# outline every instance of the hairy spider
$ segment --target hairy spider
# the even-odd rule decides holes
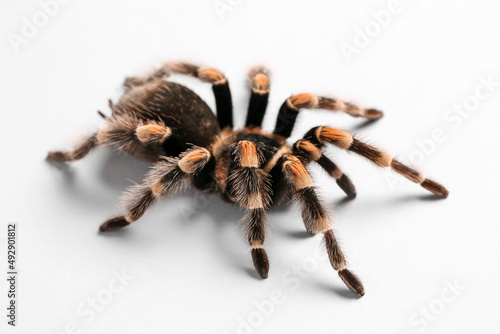
[[[291,133],[300,110],[316,108],[344,112],[352,116],[373,119],[382,117],[383,113],[375,109],[364,109],[337,99],[323,97],[308,93],[290,96],[281,106],[273,133],[266,133],[261,127],[268,101],[270,85],[268,71],[263,68],[255,68],[249,72],[251,95],[245,129],[233,130],[232,101],[228,82],[224,75],[216,69],[177,62],[169,62],[147,78],[128,77],[124,83],[126,91],[117,104],[110,103],[112,117],[99,113],[106,121],[106,126],[89,137],[75,150],[67,152],[50,152],[47,158],[61,162],[81,159],[97,146],[106,146],[127,152],[133,156],[154,163],[142,185],[133,186],[128,192],[125,201],[128,211],[125,215],[109,219],[99,227],[101,232],[115,231],[139,219],[158,198],[175,195],[188,184],[201,191],[219,193],[223,199],[238,204],[247,210],[243,222],[248,235],[253,263],[261,278],[267,278],[269,269],[269,259],[263,247],[267,222],[267,211],[271,205],[290,197],[300,205],[303,219],[307,232],[324,234],[327,253],[332,266],[349,289],[361,297],[365,292],[359,279],[346,268],[346,259],[335,237],[328,212],[318,197],[306,167],[312,161],[318,163],[349,197],[356,197],[356,191],[351,181],[321,150],[328,144],[356,153],[381,167],[391,167],[394,171],[439,196],[447,197],[448,191],[441,185],[424,177],[417,171],[399,162],[388,154],[358,140],[348,133],[328,126],[319,126],[311,129],[299,140],[290,146],[286,141]],[[186,74],[212,84],[216,105],[216,116],[200,97],[183,85],[163,80],[173,73]]]

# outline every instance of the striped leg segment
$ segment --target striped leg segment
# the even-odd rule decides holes
[[[126,194],[125,201],[128,212],[126,215],[113,218],[108,220],[100,226],[100,231],[105,232],[114,231],[126,226],[139,219],[156,200],[163,197],[175,195],[182,187],[186,176],[196,174],[213,158],[209,151],[203,148],[194,148],[185,152],[178,158],[169,158],[165,157],[160,161],[154,164],[142,185],[135,186]]]
[[[345,192],[348,197],[352,198],[356,197],[356,191],[354,186],[352,182],[348,176],[342,172],[342,170],[332,161],[322,153],[321,149],[317,147],[309,141],[302,139],[293,144],[293,150],[295,154],[298,154],[302,157],[307,161],[314,161],[320,165],[329,175],[335,179],[339,187]]]
[[[252,248],[251,254],[254,266],[261,278],[267,278],[269,270],[269,262],[267,254],[265,250],[262,246],[264,242],[267,219],[267,214],[264,208],[256,208],[252,209],[249,209],[247,215],[243,218],[248,227],[248,241]]]
[[[357,276],[353,273],[346,269],[346,260],[342,252],[334,235],[333,230],[329,230],[324,233],[325,242],[330,262],[333,268],[337,271],[339,276],[348,288],[359,296],[364,296],[364,288],[361,282]]]
[[[232,101],[231,93],[228,82],[225,76],[219,71],[213,68],[207,67],[199,67],[194,65],[178,62],[168,62],[164,69],[159,70],[168,73],[176,73],[189,75],[195,77],[204,82],[212,83],[212,89],[215,95],[217,116],[219,123],[221,129],[228,127],[233,128]]]
[[[348,288],[355,293],[360,296],[364,295],[363,285],[356,276],[346,269],[346,259],[334,235],[331,220],[326,210],[317,195],[312,185],[312,181],[304,166],[299,159],[299,158],[293,155],[288,155],[284,157],[283,170],[285,177],[289,180],[294,192],[294,198],[301,206],[304,223],[308,232],[313,234],[320,233],[324,234],[325,243],[330,262],[332,266],[337,272]]]
[[[287,155],[282,158],[284,159],[282,167],[285,178],[290,181],[294,191],[293,199],[300,204],[301,208],[302,216],[307,232],[313,234],[322,233],[332,228],[332,226],[327,212],[317,195],[313,187],[312,179],[299,158],[293,155]]]
[[[73,161],[81,159],[87,155],[91,150],[98,146],[97,133],[95,133],[90,136],[82,143],[75,149],[71,151],[53,151],[48,153],[47,158],[55,161],[62,162]]]
[[[447,197],[449,193],[447,189],[438,183],[426,178],[419,172],[401,163],[388,154],[358,140],[348,133],[334,128],[324,126],[320,126],[312,129],[305,134],[304,139],[310,142],[320,149],[326,143],[334,145],[342,149],[353,152],[364,157],[380,167],[390,167],[396,172],[413,182],[419,184],[427,190],[439,196]]]
[[[256,67],[251,70],[249,74],[249,81],[251,88],[251,94],[245,127],[261,127],[268,102],[270,89],[269,72],[267,69],[260,67]]]
[[[274,132],[276,134],[288,138],[291,134],[297,117],[301,109],[323,109],[344,112],[354,117],[362,117],[368,119],[378,119],[384,115],[381,111],[374,109],[366,109],[358,107],[349,103],[344,102],[340,100],[317,96],[310,93],[305,93],[292,96],[287,99],[280,108]]]
[[[252,258],[254,266],[261,278],[268,278],[269,262],[266,252],[263,247],[265,236],[265,231],[268,219],[266,210],[269,206],[271,193],[269,181],[269,175],[260,168],[261,158],[261,154],[255,144],[249,141],[241,141],[236,144],[234,151],[234,157],[238,165],[230,174],[228,182],[230,196],[234,197],[236,202],[246,209],[246,214],[243,220],[244,225],[247,230],[249,243],[252,248]]]

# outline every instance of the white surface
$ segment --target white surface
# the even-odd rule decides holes
[[[255,333],[473,333],[498,333],[500,304],[500,220],[497,214],[500,162],[498,158],[500,86],[464,119],[444,119],[449,109],[473,95],[483,76],[500,82],[498,33],[500,4],[496,1],[402,1],[402,10],[348,63],[340,48],[342,41],[352,43],[357,30],[373,20],[370,11],[385,9],[390,1],[319,2],[220,1],[236,5],[221,18],[214,8],[214,1],[70,1],[16,53],[8,41],[8,32],[20,33],[24,17],[30,18],[41,9],[36,0],[1,4],[0,98],[2,149],[1,198],[2,208],[2,262],[5,258],[5,232],[8,221],[19,223],[19,312],[17,329],[7,328],[3,310],[0,318],[3,333],[63,333],[76,322],[74,333],[238,333],[239,319],[260,321],[255,304],[271,298],[281,289],[286,299],[251,330]],[[316,167],[312,171],[328,206],[334,210],[338,236],[351,268],[364,282],[366,294],[361,300],[352,296],[327,262],[320,236],[306,237],[298,209],[292,205],[272,211],[272,231],[265,243],[272,264],[268,280],[256,279],[246,242],[237,223],[243,212],[212,197],[206,199],[189,195],[161,202],[134,225],[118,233],[98,235],[98,225],[118,212],[119,195],[133,182],[140,182],[148,166],[132,159],[100,149],[66,169],[44,161],[48,150],[70,147],[80,134],[100,124],[96,109],[109,113],[107,98],[118,99],[123,77],[135,74],[160,60],[194,60],[220,69],[230,78],[237,126],[243,125],[249,93],[245,85],[245,72],[252,63],[263,62],[273,69],[272,93],[264,127],[271,131],[279,106],[289,94],[307,91],[335,96],[386,112],[385,118],[367,127],[362,120],[323,111],[305,111],[301,117],[290,141],[296,140],[313,125],[328,124],[360,134],[364,138],[407,161],[419,148],[416,142],[427,139],[439,128],[446,136],[418,166],[425,174],[447,185],[452,195],[446,200],[433,200],[423,189],[400,178],[392,188],[387,174],[359,158],[333,149],[328,151],[357,186],[358,198],[347,202],[335,183]],[[115,271],[123,270],[134,278],[92,318],[85,300],[92,297],[105,298]],[[199,93],[212,107],[215,103],[209,86],[180,78]],[[447,290],[448,280],[466,287],[455,295]],[[305,265],[313,270],[303,279],[294,272]],[[1,279],[0,304],[6,303],[6,283]],[[419,313],[431,308],[428,319]],[[319,250],[321,261],[313,258]]]

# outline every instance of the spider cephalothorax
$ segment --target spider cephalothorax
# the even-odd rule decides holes
[[[363,286],[357,277],[346,269],[346,261],[333,232],[331,219],[317,195],[306,167],[310,162],[316,162],[331,176],[349,197],[357,196],[351,180],[321,151],[328,144],[359,154],[381,167],[390,167],[396,172],[437,195],[445,197],[449,194],[443,186],[422,176],[419,172],[397,161],[388,154],[358,140],[348,133],[325,125],[313,128],[291,146],[285,140],[290,136],[299,111],[304,108],[311,109],[317,108],[344,112],[352,116],[373,119],[379,118],[384,114],[376,109],[365,109],[334,99],[309,94],[300,94],[289,97],[281,106],[273,133],[265,133],[261,127],[269,96],[269,78],[266,69],[256,68],[250,72],[251,95],[245,128],[237,131],[233,129],[231,95],[227,79],[217,69],[173,62],[167,64],[147,78],[127,78],[124,84],[126,91],[117,104],[110,103],[113,115],[105,118],[106,126],[91,136],[75,150],[68,152],[50,152],[48,158],[59,161],[72,161],[82,158],[96,146],[106,146],[121,150],[152,163],[152,168],[142,184],[131,188],[126,197],[127,214],[107,220],[100,227],[101,232],[115,231],[139,219],[158,198],[174,195],[186,185],[191,185],[202,191],[217,192],[225,199],[238,204],[247,210],[243,223],[247,231],[254,266],[262,278],[268,277],[269,261],[263,246],[267,221],[267,209],[275,203],[290,197],[300,205],[306,230],[311,234],[324,233],[327,251],[331,264],[348,288],[360,296],[364,294]],[[201,98],[182,85],[163,80],[172,73],[188,74],[212,85],[216,103],[216,117]]]

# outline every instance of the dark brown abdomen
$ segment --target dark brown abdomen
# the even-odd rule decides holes
[[[164,149],[166,154],[172,156],[176,156],[187,149],[190,144],[203,147],[207,147],[212,143],[219,131],[219,127],[217,119],[212,111],[208,106],[199,96],[189,89],[179,84],[162,80],[156,80],[134,88],[124,94],[115,108],[116,113],[125,112],[132,112],[140,119],[145,121],[150,120],[160,120],[172,129],[172,136],[164,143]]]

